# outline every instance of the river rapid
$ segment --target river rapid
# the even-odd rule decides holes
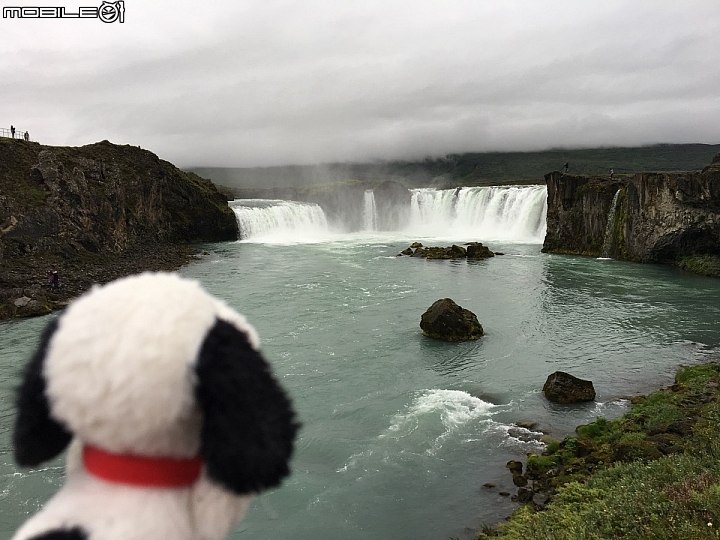
[[[180,270],[245,314],[260,333],[263,351],[293,399],[302,425],[290,477],[281,487],[258,497],[231,539],[426,539],[469,538],[481,524],[501,521],[517,506],[499,492],[514,490],[505,462],[542,450],[541,430],[560,437],[597,416],[616,417],[626,409],[626,397],[669,384],[678,365],[717,359],[720,342],[720,281],[688,274],[674,268],[540,253],[545,219],[544,187],[476,188],[459,191],[415,190],[407,224],[395,231],[376,231],[375,203],[366,196],[364,230],[348,231],[327,220],[318,206],[282,201],[236,201],[231,204],[245,233],[243,241],[206,245],[207,256]],[[0,322],[0,536],[7,537],[63,483],[62,458],[35,470],[18,470],[11,459],[10,438],[14,415],[12,397],[21,364],[27,359],[49,317]],[[477,315],[487,334],[477,342],[445,343],[422,337],[419,317],[436,300],[448,296]],[[484,261],[428,260],[396,256],[413,241],[434,245],[479,241],[504,254]],[[547,376],[558,369],[595,382],[597,402],[572,406],[548,404],[540,391]],[[534,431],[516,427],[515,422],[537,422]]]

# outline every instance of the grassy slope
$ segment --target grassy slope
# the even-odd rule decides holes
[[[720,367],[719,363],[681,368],[673,386],[637,400],[623,418],[611,422],[600,418],[594,423],[577,428],[577,437],[569,437],[559,444],[550,445],[542,456],[529,456],[526,475],[537,486],[544,486],[553,496],[545,511],[535,512],[530,504],[521,507],[506,524],[500,525],[498,530],[485,529],[477,538],[499,537],[509,539],[556,539],[560,540],[632,538],[641,539],[693,539],[720,538]]]
[[[571,173],[585,175],[606,175],[611,167],[618,175],[649,171],[679,171],[698,170],[710,163],[714,155],[720,151],[720,145],[684,144],[679,145],[658,145],[628,148],[601,148],[572,150],[560,149],[537,152],[509,152],[452,154],[440,159],[428,159],[421,161],[391,162],[376,164],[330,164],[315,166],[295,166],[247,169],[235,168],[188,168],[218,183],[232,188],[275,187],[296,187],[351,179],[377,183],[390,178],[401,180],[411,188],[423,185],[444,186],[470,185],[516,181],[541,181],[547,172],[560,169],[569,161]]]

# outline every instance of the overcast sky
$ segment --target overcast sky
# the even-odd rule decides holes
[[[300,1],[246,0],[233,1],[125,0],[124,22],[105,23],[98,19],[0,19],[0,126],[28,130],[32,139],[51,145],[83,145],[101,140],[141,146],[180,166],[245,166],[426,157],[458,152],[695,142],[720,143],[720,0],[661,0],[308,0]],[[0,0],[2,6],[62,6],[71,14],[80,6],[98,7],[103,0]]]

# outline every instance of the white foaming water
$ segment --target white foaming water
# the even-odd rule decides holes
[[[428,433],[436,433],[437,436],[428,450],[429,453],[435,453],[442,445],[444,439],[470,421],[476,421],[480,419],[489,419],[495,406],[463,391],[455,390],[433,389],[425,391],[415,399],[407,411],[401,414],[396,415],[387,432],[381,438],[399,439],[408,437],[422,426],[420,432],[422,437],[427,438]]]
[[[378,218],[374,194],[373,190],[366,190],[364,194],[363,224],[363,230],[368,231],[373,231],[377,230],[377,226]]]
[[[326,217],[322,209],[317,204],[301,203],[293,201],[254,199],[241,199],[230,202],[237,219],[240,232],[241,240],[267,242],[298,242],[303,243],[317,241],[328,236],[330,232]]]
[[[495,240],[528,243],[542,243],[546,232],[547,194],[546,186],[523,186],[519,187],[481,187],[440,190],[425,188],[412,190],[409,221],[394,232],[411,238],[426,237],[442,237],[463,240]],[[237,216],[242,241],[269,243],[310,243],[346,239],[343,235],[331,230],[322,208],[316,204],[279,200],[243,199],[229,203]],[[355,225],[365,237],[370,232],[373,240],[377,240],[379,217],[374,192],[367,189],[362,200],[362,222]]]
[[[609,259],[610,250],[612,246],[612,235],[615,218],[617,203],[620,192],[619,188],[615,193],[611,203],[604,236],[604,240],[599,259],[604,260]]]
[[[426,234],[436,236],[462,236],[486,239],[536,243],[542,243],[546,232],[547,190],[545,186],[501,187],[494,186],[438,190],[425,188],[413,190],[411,205],[411,219],[408,229],[417,234]]]

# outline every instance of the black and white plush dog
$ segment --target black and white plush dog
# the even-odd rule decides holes
[[[258,335],[242,316],[203,290],[198,283],[167,273],[146,273],[97,287],[70,305],[44,332],[39,347],[26,368],[18,394],[18,417],[13,441],[16,459],[21,466],[35,466],[58,455],[68,446],[65,485],[14,535],[13,540],[216,540],[224,538],[244,515],[252,495],[277,484],[287,475],[297,426],[291,404],[258,350]]]

